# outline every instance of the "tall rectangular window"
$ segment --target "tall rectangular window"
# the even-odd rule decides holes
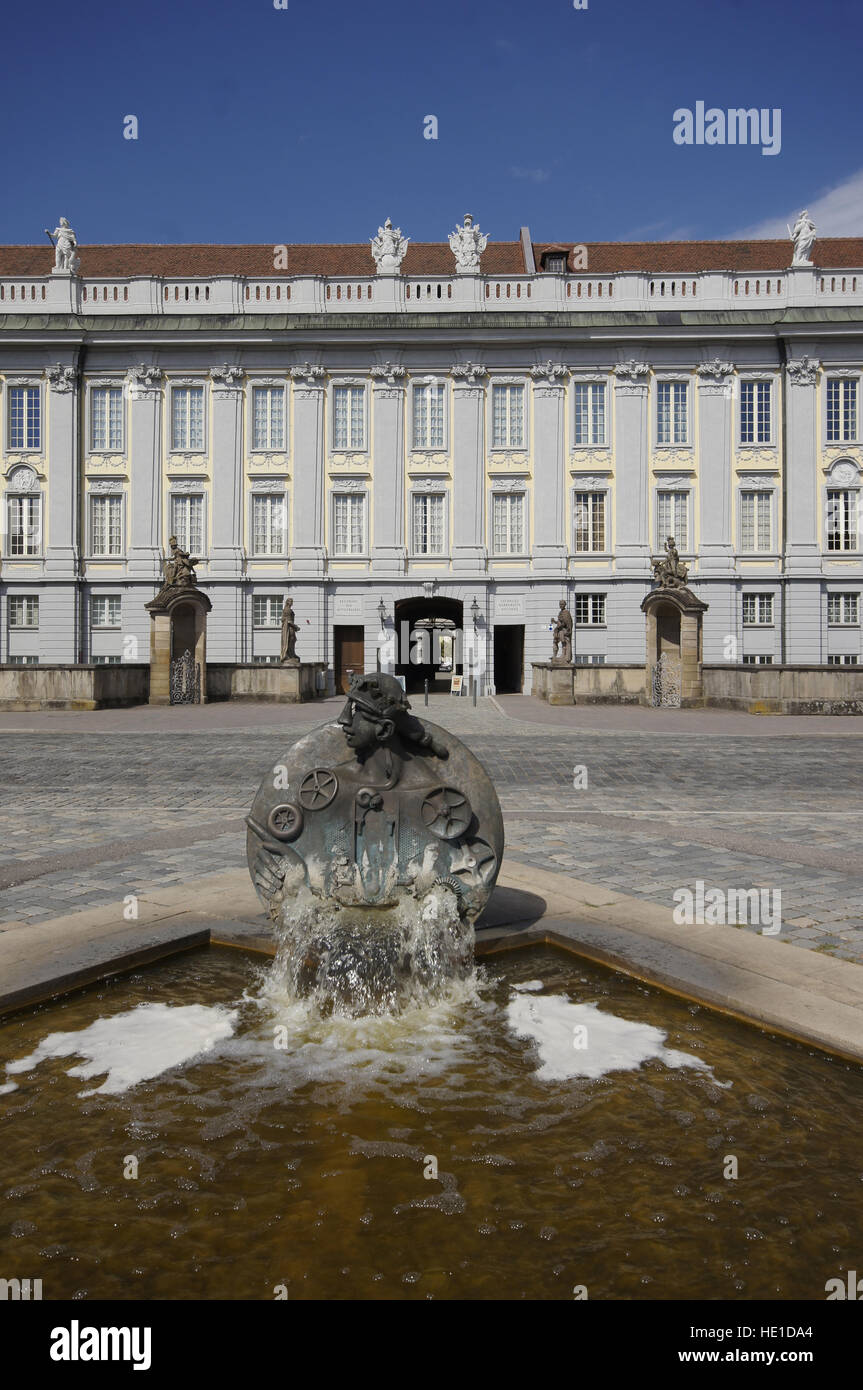
[[[683,552],[689,549],[688,526],[688,492],[679,491],[659,491],[657,495],[657,519],[656,548],[657,552],[662,551],[667,538],[672,536],[679,552]]]
[[[39,555],[41,548],[41,496],[23,495],[25,496],[9,496],[8,501],[8,518],[9,554],[13,557],[19,557]]]
[[[9,424],[9,448],[13,450],[41,449],[41,390],[39,386],[9,387],[8,394]]]
[[[857,531],[857,492],[849,490],[828,490],[827,495],[827,551],[854,551],[858,550]]]
[[[742,620],[744,626],[759,625],[773,625],[773,593],[750,593],[742,595]]]
[[[445,386],[441,383],[418,383],[413,386],[413,445],[415,449],[444,447],[444,428]]]
[[[686,444],[688,440],[688,383],[659,381],[657,389],[657,444]]]
[[[199,451],[204,449],[204,386],[194,387],[172,387],[172,449]]]
[[[830,593],[827,598],[828,610],[828,623],[832,625],[859,625],[859,595],[855,592],[849,593]]]
[[[203,529],[204,499],[200,493],[190,495],[175,495],[171,497],[171,534],[176,537],[179,547],[195,555],[202,555],[204,551],[204,533]]]
[[[605,385],[601,383],[576,383],[574,388],[575,410],[574,443],[578,445],[606,445],[605,407]]]
[[[114,496],[91,497],[91,553],[95,556],[117,556],[122,554],[122,516],[123,498],[119,495]]]
[[[762,443],[770,443],[772,435],[771,404],[771,381],[751,381],[743,380],[740,384],[740,440],[741,444]]]
[[[91,449],[96,450],[123,450],[123,392],[121,387],[100,387],[92,389],[90,397],[91,413]]]
[[[606,622],[606,595],[601,593],[576,594],[575,601],[575,622],[577,626],[604,626]]]
[[[364,404],[365,392],[363,386],[334,386],[334,448],[339,449],[356,449],[363,450],[365,446],[365,415]]]
[[[254,595],[253,600],[253,620],[255,628],[278,628],[281,624],[281,616],[284,604],[284,595]]]
[[[14,595],[9,598],[9,626],[17,628],[39,628],[39,596]]]
[[[333,498],[333,533],[334,553],[343,556],[364,554],[366,550],[365,537],[365,497],[360,494],[334,493]]]
[[[604,552],[606,548],[605,493],[596,492],[580,492],[575,494],[575,552]]]
[[[525,529],[524,520],[525,498],[523,493],[515,494],[493,494],[493,550],[495,554],[525,554]]]
[[[772,546],[772,498],[770,492],[753,492],[741,492],[740,532],[740,552],[768,552]]]
[[[121,595],[96,595],[91,598],[91,628],[119,628],[121,624]]]
[[[284,495],[252,494],[252,550],[255,555],[283,555],[286,549],[286,504]]]
[[[415,555],[439,555],[444,553],[445,537],[445,496],[441,494],[415,494],[412,501],[413,515],[413,550]]]
[[[492,389],[493,448],[523,448],[525,444],[524,417],[524,388],[520,385],[494,385]]]
[[[827,442],[855,442],[857,438],[857,400],[858,384],[856,379],[827,378]]]
[[[283,450],[285,446],[285,393],[283,387],[253,387],[253,449],[258,450]]]

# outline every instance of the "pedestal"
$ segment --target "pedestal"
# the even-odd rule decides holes
[[[531,693],[552,705],[574,705],[574,664],[553,660],[545,662],[532,663],[533,675]]]

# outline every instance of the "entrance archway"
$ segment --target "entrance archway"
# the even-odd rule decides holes
[[[452,674],[463,674],[463,604],[459,600],[421,596],[396,601],[394,608],[396,647],[395,675],[404,676],[407,692],[423,691],[425,679],[429,680],[429,690],[449,691]],[[411,654],[421,659],[411,661]]]
[[[703,699],[702,676],[702,618],[708,607],[685,586],[661,585],[646,595],[641,605],[646,618],[647,702],[656,705],[685,706],[698,705]]]

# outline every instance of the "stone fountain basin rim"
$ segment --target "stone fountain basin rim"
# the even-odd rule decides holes
[[[477,930],[478,955],[542,944],[556,946],[676,996],[850,1062],[863,1063],[863,970],[853,963],[798,949],[783,950],[780,942],[725,926],[671,927],[670,913],[655,905],[512,860],[503,869],[498,886],[524,900],[528,893],[546,910],[517,914]],[[228,945],[254,951],[273,951],[246,869],[237,869],[141,897],[142,921],[124,924],[121,903],[90,909],[34,926],[11,927],[0,933],[0,1016],[41,1004],[110,977],[204,945]],[[198,908],[189,910],[190,895]]]

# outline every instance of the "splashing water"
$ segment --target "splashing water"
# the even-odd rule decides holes
[[[405,895],[396,906],[382,909],[326,905],[309,895],[292,901],[275,925],[278,943],[276,956],[262,989],[262,996],[277,1007],[302,999],[322,1017],[387,1016],[442,1001],[458,982],[466,981],[474,972],[474,930],[459,918],[457,893],[441,883],[418,900]]]

